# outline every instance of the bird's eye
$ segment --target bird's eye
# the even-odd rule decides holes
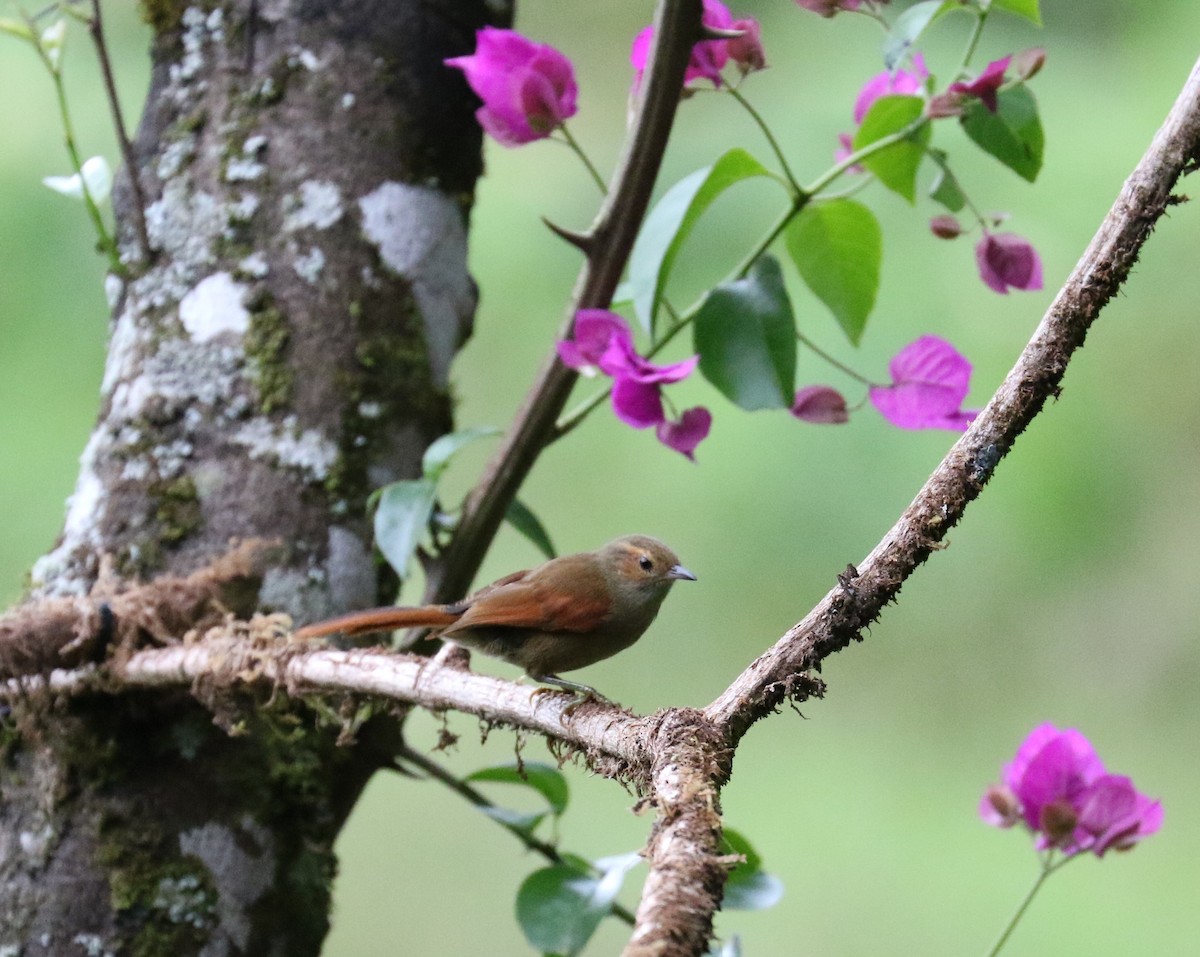
[[[648,572],[652,570],[654,566],[652,559],[645,555],[639,557],[638,563],[640,568],[644,571]]]

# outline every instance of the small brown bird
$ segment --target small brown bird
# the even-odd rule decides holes
[[[303,640],[339,632],[351,635],[409,627],[430,627],[434,635],[522,667],[532,680],[600,698],[594,688],[558,677],[560,672],[581,668],[611,656],[635,643],[650,625],[675,580],[696,580],[668,546],[653,537],[634,535],[617,539],[594,552],[558,557],[532,569],[509,574],[455,604],[408,607],[387,607],[349,614],[300,628],[293,637]]]

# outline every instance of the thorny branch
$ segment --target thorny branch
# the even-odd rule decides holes
[[[654,46],[644,79],[644,91],[626,147],[614,175],[613,184],[592,228],[578,242],[587,254],[560,338],[569,338],[577,309],[608,307],[623,271],[649,203],[673,122],[693,41],[700,36],[700,0],[662,0],[656,13]],[[578,375],[563,365],[552,349],[494,457],[467,499],[453,540],[443,556],[429,570],[428,601],[451,602],[465,594],[506,511],[542,450],[554,437],[555,425]]]
[[[1181,176],[1200,166],[1200,67],[1197,63],[1167,118],[1011,372],[968,432],[957,442],[892,529],[856,570],[852,568],[810,613],[741,674],[704,712],[674,708],[643,719],[594,702],[567,716],[560,695],[531,696],[527,687],[377,651],[338,652],[254,637],[255,622],[220,626],[205,638],[167,648],[138,651],[111,663],[16,678],[9,661],[6,697],[47,686],[59,693],[118,692],[137,687],[266,681],[295,693],[348,692],[476,713],[565,741],[599,772],[632,781],[659,812],[647,849],[651,867],[626,955],[696,955],[704,952],[728,862],[719,857],[719,790],[728,778],[733,749],[749,727],[789,697],[800,700],[821,689],[808,675],[825,657],[857,640],[978,495],[1021,432],[1058,390],[1068,363],[1101,310],[1123,283],[1159,217],[1175,202],[1172,191]],[[568,372],[548,365],[498,460],[468,507],[467,533],[442,570],[438,588],[465,588],[483,543],[489,539],[509,498],[535,458],[571,383]],[[605,246],[608,227],[598,228],[576,301],[595,305],[611,277],[600,279],[594,250]],[[658,21],[660,37],[673,33],[671,17],[697,14],[695,0],[667,0]],[[47,602],[18,609],[25,627],[35,626],[38,612],[53,617]],[[650,99],[663,74],[666,52],[651,79]],[[537,411],[538,402],[555,407],[548,417]]]

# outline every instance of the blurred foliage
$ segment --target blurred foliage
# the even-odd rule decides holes
[[[781,905],[767,912],[719,914],[720,934],[740,933],[745,954],[971,953],[986,949],[1036,874],[1025,839],[981,825],[975,802],[1026,732],[1042,719],[1080,727],[1106,758],[1166,805],[1164,831],[1131,854],[1072,866],[1050,882],[1005,954],[1188,954],[1200,937],[1195,861],[1200,858],[1200,710],[1193,684],[1200,669],[1200,591],[1193,582],[1200,528],[1200,344],[1197,210],[1183,205],[1160,224],[1122,298],[1106,311],[1067,375],[1063,394],[1028,431],[964,521],[867,637],[825,667],[829,698],[762,724],[745,741],[723,804],[787,887]],[[743,414],[696,376],[672,395],[681,407],[707,403],[717,418],[695,466],[601,411],[547,454],[522,494],[564,551],[590,548],[622,532],[660,534],[699,576],[698,586],[672,596],[651,633],[634,649],[585,671],[582,678],[637,711],[705,703],[876,543],[951,443],[950,433],[899,433],[868,410],[844,428],[804,426],[777,410]],[[1199,52],[1200,4],[1166,0],[1149,16],[1133,3],[1044,1],[1045,31],[997,15],[980,61],[1037,43],[1048,48],[1047,67],[1034,82],[1046,130],[1045,168],[1034,186],[965,147],[955,171],[984,208],[1013,211],[1012,229],[1032,239],[1044,257],[1047,290],[999,297],[978,282],[969,242],[941,243],[925,227],[933,206],[912,208],[877,186],[862,195],[883,224],[884,254],[878,305],[860,350],[850,350],[823,306],[789,277],[789,291],[805,333],[868,375],[882,376],[890,354],[925,331],[948,337],[977,367],[971,403],[981,404],[1001,380],[1154,132]],[[101,262],[82,208],[40,186],[42,175],[67,172],[49,85],[29,50],[0,43],[0,196],[0,503],[0,593],[17,599],[27,567],[52,544],[96,408],[106,332]],[[512,913],[515,890],[536,865],[505,832],[439,787],[392,776],[375,780],[341,840],[342,869],[328,954],[368,957],[406,952],[529,954]],[[578,254],[541,226],[540,215],[575,229],[590,222],[597,194],[568,151],[547,142],[510,152],[491,145],[472,223],[472,268],[483,292],[476,334],[455,367],[459,427],[502,425],[549,348],[578,266]],[[879,69],[879,30],[863,18],[817,19],[784,0],[746,0],[733,10],[761,18],[771,68],[745,88],[776,130],[803,181],[827,166],[862,79]],[[583,93],[574,131],[599,164],[612,163],[625,122],[628,41],[650,16],[650,2],[528,2],[519,10],[518,28],[575,59]],[[672,297],[682,304],[723,275],[774,208],[753,181],[721,197],[675,263]],[[629,815],[630,795],[571,770],[573,806],[560,825],[567,846],[593,859],[641,844],[650,820]],[[749,121],[726,99],[701,94],[684,103],[659,190],[738,144],[766,157]],[[78,29],[69,39],[67,76],[83,152],[117,158],[91,52]],[[119,84],[132,117],[148,82],[146,35],[129,4],[109,4]],[[481,746],[471,719],[448,719],[462,741],[445,759],[459,773],[512,758],[514,735],[495,729]],[[533,545],[506,528],[481,575],[490,578],[539,558]],[[457,455],[441,484],[449,493],[466,489],[492,446],[481,442]],[[440,732],[435,719],[417,715],[407,733],[413,746],[430,748]],[[626,931],[609,920],[587,953],[615,952]],[[803,352],[796,378],[845,384]],[[931,70],[954,61],[959,35],[929,46]]]

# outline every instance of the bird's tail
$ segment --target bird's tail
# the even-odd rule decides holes
[[[444,627],[454,622],[461,614],[461,609],[451,610],[453,606],[430,605],[409,607],[385,607],[355,612],[304,626],[293,633],[293,638],[302,640],[320,637],[340,632],[348,637],[377,631],[389,631],[409,627]]]

